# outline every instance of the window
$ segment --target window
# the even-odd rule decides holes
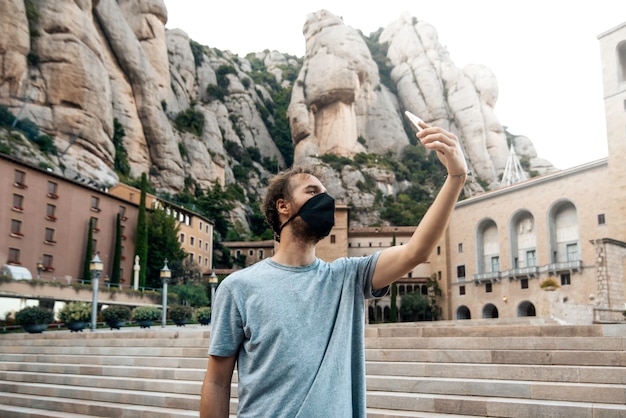
[[[206,229],[205,231],[208,235],[209,233],[209,226],[210,225],[206,224]]]
[[[440,255],[441,253],[441,247],[439,246],[437,246],[437,250],[435,251],[437,251],[437,255]]]
[[[98,221],[99,219],[95,217],[91,217],[91,221],[92,229],[94,232],[99,232],[100,230],[98,227]]]
[[[202,249],[202,240],[199,240],[199,248]]]
[[[465,279],[466,275],[465,274],[465,267],[464,265],[460,265],[458,266],[457,267],[457,278],[460,279]]]
[[[201,220],[199,223],[199,230],[202,231],[203,224]]]
[[[192,253],[190,253],[188,257],[191,262],[193,263],[194,259],[194,254]]]
[[[569,273],[564,273],[566,274],[561,274],[560,277],[561,285],[570,285],[571,283],[571,278]]]
[[[15,264],[21,264],[20,261],[20,250],[15,248],[9,248],[8,261],[8,263]]]
[[[195,237],[191,236],[190,239],[190,245],[193,246],[195,245]]]
[[[249,256],[253,256],[254,254],[254,250],[249,250]]]
[[[55,230],[51,228],[45,228],[45,242],[48,243],[55,243],[54,237],[55,233]]]
[[[458,253],[463,253],[463,243],[459,243],[458,246]]]
[[[202,257],[200,254],[198,257],[198,264],[201,265],[202,263]]]
[[[180,242],[184,244],[185,242],[185,235],[186,234],[182,233],[180,235]]]
[[[100,211],[99,206],[99,198],[95,196],[92,196],[91,199],[91,210],[98,212]]]
[[[120,206],[118,212],[122,221],[127,220],[126,215],[125,217],[126,211],[126,207],[124,206]]]
[[[599,214],[597,215],[598,225],[604,225],[606,223],[605,218],[605,214]]]
[[[527,267],[532,267],[536,266],[536,252],[535,250],[531,250],[526,252],[526,263]]]
[[[578,250],[578,246],[577,242],[572,244],[568,244],[566,245],[566,249],[567,261],[576,261],[580,259]]]
[[[495,256],[491,258],[491,272],[498,272],[500,271],[499,262],[499,256]]]
[[[22,171],[18,170],[15,170],[14,175],[14,186],[21,188],[27,188],[26,184],[25,183],[26,173]]]
[[[259,250],[259,259],[263,259],[264,257],[264,250]]]
[[[54,199],[58,198],[57,189],[58,191],[58,185],[57,183],[52,181],[48,181],[48,183],[47,196]]]
[[[50,272],[48,271],[54,271],[53,262],[53,257],[52,255],[44,254],[42,260],[43,265],[44,267],[44,271]]]
[[[440,271],[438,271],[437,274],[437,279],[440,280],[441,280],[442,276],[442,272]]]
[[[528,289],[528,279],[526,278],[524,278],[520,280],[521,289]]]
[[[331,244],[335,244],[336,242],[336,237],[333,233],[331,236],[330,234],[330,242]]]
[[[55,217],[56,210],[56,206],[51,204],[47,204],[46,211],[46,218],[49,220],[56,221],[56,215]]]
[[[235,256],[238,257],[241,255],[241,251],[240,250],[236,250],[235,252]]]
[[[209,243],[207,242],[205,242],[205,251],[207,251],[208,253],[209,249],[209,245],[208,247]]]
[[[14,194],[13,197],[13,209],[15,209],[19,211],[22,211],[24,208],[24,197],[20,195]]]
[[[492,291],[492,283],[488,282],[490,283],[486,283],[485,289],[486,293],[491,293]]]
[[[459,286],[459,295],[465,295],[466,293],[466,291],[465,286]]]
[[[23,236],[22,229],[21,231],[22,226],[22,222],[19,220],[12,220],[11,223],[11,234],[15,236]]]

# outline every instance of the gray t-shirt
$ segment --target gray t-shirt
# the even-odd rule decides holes
[[[238,354],[238,417],[298,417],[302,418],[317,417],[365,417],[364,299],[383,296],[387,292],[387,288],[372,293],[371,280],[379,252],[370,256],[358,258],[341,258],[329,263],[318,259],[310,265],[302,267],[284,266],[267,259],[227,277],[219,286],[212,314],[212,328],[209,355],[230,356]]]

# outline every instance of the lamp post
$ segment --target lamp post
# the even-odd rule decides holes
[[[41,275],[44,268],[43,262],[40,258],[37,263],[37,278],[40,279],[41,279]]]
[[[167,294],[168,284],[171,277],[171,270],[169,269],[167,263],[169,261],[165,258],[163,267],[160,271],[160,277],[162,281],[163,288],[162,301],[162,327],[164,328],[166,325],[167,301]]]
[[[218,279],[214,271],[212,273],[209,278],[209,282],[211,289],[211,308],[213,303],[215,294],[216,287],[218,283]]]
[[[98,287],[98,282],[100,275],[103,270],[103,264],[97,253],[96,253],[93,259],[91,260],[89,268],[92,276],[92,280],[93,296],[92,302],[91,325],[91,332],[95,331],[96,327],[97,313]]]

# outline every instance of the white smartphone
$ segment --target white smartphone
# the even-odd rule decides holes
[[[422,119],[408,111],[405,111],[405,115],[413,128],[418,132],[422,131],[423,129],[419,124],[419,122],[425,123]]]

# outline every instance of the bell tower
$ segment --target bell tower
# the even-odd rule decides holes
[[[603,79],[603,90],[605,109],[608,147],[608,163],[610,180],[612,185],[609,198],[609,213],[607,213],[606,221],[612,238],[626,243],[626,22],[616,27],[598,36],[601,56]],[[591,141],[588,146],[594,146]]]

